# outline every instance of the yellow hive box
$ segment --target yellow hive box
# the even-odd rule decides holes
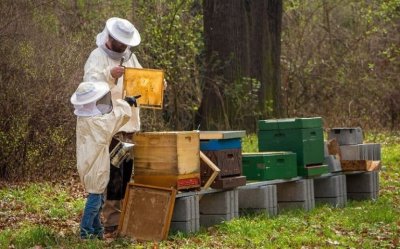
[[[135,183],[164,187],[173,187],[177,189],[187,189],[200,187],[200,149],[199,132],[193,131],[185,131],[177,132],[147,132],[137,133],[132,137],[135,144],[134,149],[134,179]]]
[[[162,70],[137,68],[132,68],[126,67],[124,74],[124,80],[123,84],[124,88],[124,96],[133,96],[142,95],[138,100],[138,102],[141,107],[157,109],[162,109],[163,105],[164,85],[164,73]]]

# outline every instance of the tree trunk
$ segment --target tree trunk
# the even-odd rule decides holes
[[[255,120],[261,117],[266,118],[272,115],[278,118],[281,114],[280,67],[280,47],[282,8],[282,0],[204,0],[204,28],[206,68],[205,73],[202,103],[199,109],[198,121],[201,125],[201,129],[218,129],[245,128],[255,131]],[[234,89],[234,84],[242,82],[244,78],[256,79],[259,83],[256,112],[259,116],[239,124],[237,123],[238,115],[247,116],[247,112],[237,113],[239,107],[237,101],[230,99],[232,95],[224,94],[229,90]],[[243,92],[251,91],[250,88]],[[253,87],[244,85],[243,87]]]

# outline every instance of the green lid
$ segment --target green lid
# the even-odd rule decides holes
[[[322,128],[322,118],[320,117],[314,117],[312,118],[295,118],[281,119],[277,119],[259,120],[258,123],[258,129],[261,130],[269,130],[290,129],[294,129],[315,128]]]
[[[252,152],[242,153],[242,157],[246,157],[263,156],[274,156],[287,155],[291,155],[296,154],[296,153],[288,151],[269,151],[265,152]]]

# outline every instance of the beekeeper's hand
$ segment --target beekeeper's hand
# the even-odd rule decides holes
[[[123,75],[125,68],[121,66],[115,66],[117,67],[113,67],[110,72],[112,77],[115,79],[117,79],[121,77]]]
[[[125,102],[126,100],[130,106],[135,105],[133,106],[137,107],[137,99],[141,97],[141,95],[136,95],[138,96],[130,96],[130,97],[128,96],[124,98]]]

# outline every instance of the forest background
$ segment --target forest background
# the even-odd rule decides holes
[[[208,68],[222,66],[224,62],[217,62],[211,65],[204,60],[204,39],[203,0],[155,1],[134,0],[94,1],[74,0],[2,0],[0,4],[0,110],[0,178],[5,180],[62,179],[75,171],[75,118],[69,98],[82,80],[84,64],[89,54],[95,47],[95,37],[104,27],[105,22],[109,17],[116,16],[132,20],[142,36],[142,43],[134,50],[143,67],[165,69],[168,87],[163,111],[141,109],[142,129],[148,131],[197,129],[196,116],[203,97],[204,71]],[[286,0],[283,4],[280,67],[280,96],[282,112],[278,116],[272,111],[273,103],[264,103],[271,110],[261,117],[251,97],[254,92],[245,91],[243,85],[233,85],[224,92],[225,100],[235,100],[237,125],[230,125],[235,129],[246,129],[248,133],[256,133],[254,126],[242,127],[239,121],[248,118],[249,114],[262,119],[289,117],[323,117],[325,128],[337,126],[358,126],[371,131],[400,130],[400,84],[399,79],[400,57],[400,0],[357,1],[343,0]],[[246,79],[243,83],[258,86],[254,79]]]

